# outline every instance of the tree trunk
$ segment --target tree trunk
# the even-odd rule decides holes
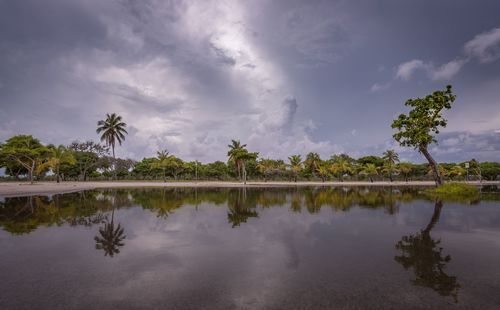
[[[428,161],[431,166],[436,184],[436,186],[439,186],[443,184],[442,176],[439,172],[438,166],[436,162],[430,154],[427,149],[427,146],[420,146],[419,149],[420,151],[425,157]]]
[[[245,164],[243,161],[241,165],[242,169],[243,179],[244,184],[246,184],[246,179],[247,175],[246,174],[246,169]]]
[[[32,163],[31,167],[28,172],[28,176],[30,181],[30,184],[33,184],[34,183],[33,178],[33,174],[35,167],[35,161],[32,161]]]
[[[113,177],[116,181],[116,159],[115,155],[114,144],[112,144],[113,161]]]
[[[442,207],[443,207],[443,203],[442,200],[438,199],[437,201],[436,199],[433,215],[430,222],[429,222],[427,226],[423,231],[423,233],[429,234],[432,229],[439,220]]]
[[[57,165],[56,170],[56,182],[59,183],[60,183],[60,179],[59,168]]]

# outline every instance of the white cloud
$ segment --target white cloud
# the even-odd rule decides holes
[[[463,66],[468,62],[470,58],[476,58],[482,63],[486,63],[494,61],[500,58],[500,28],[496,28],[484,33],[476,35],[473,39],[465,43],[464,50],[466,57],[464,58],[458,58],[442,65],[437,67],[430,62],[425,62],[418,59],[411,60],[403,63],[398,66],[396,74],[396,78],[403,80],[409,80],[414,73],[419,70],[424,70],[431,80],[449,80],[459,73]]]
[[[495,28],[491,30],[477,35],[471,40],[466,43],[464,47],[464,51],[468,56],[477,58],[480,62],[485,63],[491,62],[500,58],[500,28]]]
[[[467,61],[466,59],[457,59],[449,62],[438,67],[436,67],[431,63],[425,62],[421,60],[416,59],[400,64],[397,69],[396,78],[403,80],[409,80],[415,72],[421,70],[425,72],[431,80],[448,80],[452,78],[460,71],[463,66]]]
[[[377,92],[386,90],[390,88],[391,84],[390,82],[386,83],[376,83],[371,86],[370,91],[373,92]]]
[[[427,69],[429,74],[433,80],[448,80],[454,77],[460,71],[463,66],[467,61],[466,59],[456,59],[440,66],[441,67],[435,68],[432,66],[427,66]]]
[[[414,73],[414,72],[418,70],[423,69],[427,66],[426,65],[423,61],[418,59],[414,59],[403,63],[398,66],[396,74],[396,77],[403,80],[409,80]]]

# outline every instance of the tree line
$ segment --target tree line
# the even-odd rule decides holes
[[[5,168],[6,177],[17,179],[25,178],[30,181],[46,179],[86,181],[90,179],[97,180],[121,179],[156,180],[239,180],[246,183],[247,179],[284,181],[313,180],[336,180],[342,182],[346,180],[368,180],[372,182],[378,180],[401,181],[434,179],[439,186],[445,179],[454,180],[477,179],[497,180],[500,175],[500,163],[492,162],[479,162],[474,159],[460,163],[437,163],[428,151],[429,145],[436,142],[436,134],[448,124],[442,115],[442,111],[450,108],[455,99],[450,85],[444,90],[435,92],[423,98],[410,99],[404,104],[412,109],[406,114],[402,114],[391,124],[396,131],[393,138],[403,146],[413,147],[427,159],[428,164],[417,164],[399,161],[399,155],[393,150],[387,150],[382,154],[354,158],[346,154],[334,154],[323,160],[318,153],[310,152],[304,158],[299,154],[290,155],[286,160],[260,157],[258,152],[253,152],[238,140],[232,140],[228,146],[227,161],[217,161],[210,163],[203,163],[196,161],[186,161],[165,150],[158,150],[156,156],[144,158],[140,161],[115,157],[115,148],[124,142],[127,134],[127,124],[115,113],[107,114],[105,119],[97,121],[96,133],[100,135],[100,142],[90,141],[81,142],[76,141],[68,145],[44,145],[36,138],[30,135],[17,135],[10,138],[0,145],[0,167]]]

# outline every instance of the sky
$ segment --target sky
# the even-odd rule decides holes
[[[368,154],[381,155],[385,149],[395,149],[403,160],[424,162],[423,156],[411,148],[400,148],[392,138],[391,121],[401,113],[408,112],[403,103],[409,98],[420,97],[451,84],[457,98],[451,110],[445,113],[449,125],[439,134],[439,143],[429,149],[438,161],[464,161],[473,158],[483,161],[500,161],[500,0],[418,0],[348,0],[334,1],[254,0],[250,1],[86,0],[0,0],[0,142],[16,134],[32,134],[44,143],[67,144],[75,140],[97,140],[96,123],[108,113],[119,113],[128,125],[128,135],[123,145],[117,149],[117,156],[137,159],[154,156],[157,150],[164,149],[187,160],[211,161],[226,160],[227,146],[232,139],[238,139],[265,158],[285,158],[291,155],[318,152],[324,159],[335,153],[347,153],[356,158]]]

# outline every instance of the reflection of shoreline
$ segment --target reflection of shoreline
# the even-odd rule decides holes
[[[442,254],[443,248],[440,247],[441,239],[434,240],[430,234],[435,225],[438,223],[443,205],[442,200],[436,200],[433,215],[426,228],[413,235],[403,236],[400,241],[396,244],[396,249],[401,251],[401,255],[394,257],[395,261],[402,265],[406,270],[412,269],[416,278],[412,280],[413,284],[417,286],[429,287],[443,296],[452,296],[457,303],[458,297],[458,292],[461,287],[457,280],[457,277],[448,275],[445,271],[446,266],[451,260],[451,256]]]
[[[197,182],[169,182],[165,183],[152,181],[118,181],[116,182],[66,182],[62,183],[40,182],[33,185],[21,182],[0,182],[0,197],[10,197],[36,195],[58,194],[67,193],[84,190],[117,188],[136,188],[145,187],[149,188],[160,187],[227,188],[242,187],[243,183],[235,182],[207,181]],[[364,182],[360,181],[350,182],[299,182],[295,183],[291,182],[251,182],[247,182],[247,187],[305,187],[309,186],[342,187],[367,187],[365,186],[374,187],[431,187],[435,186],[434,181],[417,181],[403,182],[399,181],[391,182]],[[500,181],[483,181],[482,183],[476,182],[469,182],[469,184],[480,185],[489,185],[500,186]]]
[[[375,187],[257,187],[219,188],[163,187],[159,188],[111,189],[93,190],[47,196],[34,196],[7,198],[0,202],[0,228],[14,234],[26,234],[40,227],[48,227],[54,225],[68,224],[72,226],[82,225],[89,226],[102,223],[104,214],[115,208],[141,207],[150,211],[158,217],[166,219],[177,210],[185,206],[192,206],[196,208],[202,203],[227,207],[228,211],[228,220],[237,226],[245,222],[247,218],[258,216],[257,208],[268,208],[286,205],[290,211],[296,213],[306,212],[312,214],[317,213],[324,209],[336,212],[345,212],[352,208],[369,209],[382,209],[388,214],[397,214],[401,204],[417,199],[426,200],[430,199],[415,188]],[[482,195],[481,199],[489,197]]]

